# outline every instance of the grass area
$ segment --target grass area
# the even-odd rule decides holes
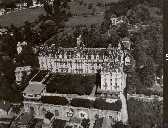
[[[31,22],[35,22],[34,21],[39,18],[37,17],[41,14],[44,14],[45,12],[43,8],[37,8],[35,9],[28,9],[22,10],[15,12],[10,13],[5,15],[0,16],[0,25],[5,26],[11,26],[9,25],[13,24],[18,27],[20,27],[24,25],[25,21]]]
[[[94,8],[96,13],[97,11],[97,13],[103,11],[105,11],[105,7],[99,7],[94,4],[93,5],[91,9],[88,9],[88,4],[85,6],[84,4],[80,5],[79,2],[70,2],[69,4],[71,13],[73,14],[77,14],[81,15],[83,13],[92,13]]]
[[[95,24],[99,24],[100,25],[103,21],[103,19],[104,15],[97,15],[95,16],[90,16],[86,17],[82,16],[77,17],[69,18],[69,21],[65,23],[65,26],[68,27],[72,27],[83,24],[84,25],[89,26],[94,23]]]
[[[163,88],[159,87],[161,86],[156,84],[155,85],[154,84],[150,90],[161,92],[163,92]]]
[[[118,2],[120,0],[81,0],[85,3],[94,3],[92,4],[101,3],[103,4],[113,2]]]

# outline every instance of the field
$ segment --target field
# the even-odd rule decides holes
[[[34,21],[39,18],[37,17],[41,14],[44,14],[45,13],[43,8],[38,8],[36,9],[29,9],[21,10],[16,12],[12,12],[8,14],[0,16],[0,25],[3,26],[11,26],[9,25],[13,24],[18,27],[20,27],[24,25],[25,21],[31,22],[35,22]]]
[[[88,3],[85,7],[84,3],[85,4],[84,2],[81,6],[79,3],[80,2],[69,2],[70,10],[72,14],[77,14],[81,15],[83,13],[92,13],[93,11],[93,7],[95,9],[95,13],[98,12],[96,13],[103,11],[105,11],[105,7],[99,7],[94,4],[93,4],[91,9],[88,9]]]
[[[104,7],[100,7],[96,6],[97,1],[96,3],[94,0],[91,1],[85,0],[82,1],[84,2],[81,6],[78,1],[74,2],[70,2],[69,4],[71,13],[73,14],[77,14],[80,16],[76,17],[71,17],[68,19],[70,20],[65,23],[66,28],[65,29],[66,32],[71,33],[72,31],[72,29],[71,28],[75,26],[83,24],[81,25],[84,25],[89,26],[94,23],[94,24],[98,24],[100,25],[103,21],[103,19],[104,15],[100,15],[90,16],[84,17],[82,14],[86,13],[91,14],[93,11],[94,8],[95,10],[94,14],[102,12],[103,12],[107,9]],[[93,7],[90,9],[88,9],[88,4],[92,2],[93,3]],[[83,4],[87,3],[87,5],[86,6]]]
[[[103,19],[104,15],[97,15],[95,16],[89,16],[87,17],[81,16],[70,18],[69,17],[69,21],[65,23],[65,26],[68,27],[72,27],[83,24],[83,25],[90,26],[93,22],[95,24],[99,24],[100,25],[103,21]]]
[[[82,0],[84,3],[94,3],[92,4],[101,3],[103,4],[113,2],[118,2],[120,0]],[[80,0],[79,0],[79,1],[80,1]]]

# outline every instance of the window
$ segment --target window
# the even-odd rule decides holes
[[[33,97],[33,95],[28,95],[28,97]]]
[[[97,114],[95,116],[96,118],[100,118],[98,117],[101,115]]]
[[[109,119],[112,119],[114,117],[110,116],[109,115]]]
[[[57,110],[55,110],[55,116],[59,116],[59,111]]]
[[[67,117],[72,117],[73,116],[73,112],[72,111],[68,111],[70,112],[67,112]]]
[[[83,113],[80,114],[81,117],[85,117],[85,114]]]

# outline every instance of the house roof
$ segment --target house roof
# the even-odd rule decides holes
[[[12,125],[10,124],[2,124],[4,123],[0,124],[0,128],[8,128]]]
[[[26,113],[28,112],[25,113],[21,116],[20,117],[18,121],[16,122],[21,125],[26,125],[32,120],[33,116],[33,114],[31,113]]]
[[[5,101],[0,101],[0,109],[5,110],[3,111],[8,111],[11,107],[13,105],[9,102]]]
[[[70,122],[69,120],[70,123],[80,124],[81,123],[81,119],[77,118],[72,118],[74,117],[70,118]]]
[[[22,67],[17,67],[15,70],[15,72],[22,71],[29,71],[31,68],[31,66],[26,66]]]
[[[51,119],[54,115],[53,113],[49,112],[48,111],[45,115],[45,118],[49,119],[50,121]]]
[[[7,29],[3,28],[1,29],[0,30],[2,33],[9,31]]]
[[[123,41],[130,41],[130,39],[126,37],[121,40]]]
[[[45,87],[45,85],[41,84],[29,84],[22,93],[31,94],[40,94]]]
[[[113,14],[109,17],[112,18],[116,18],[118,17],[114,14]]]
[[[21,106],[22,105],[13,105],[11,111],[13,113],[14,113],[18,114],[20,110]]]

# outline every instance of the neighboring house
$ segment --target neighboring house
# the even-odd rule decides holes
[[[4,28],[1,28],[0,31],[0,35],[7,34],[8,32],[8,30]]]
[[[81,124],[81,119],[77,118],[72,118],[74,117],[70,118],[69,125],[74,127],[75,128],[80,128]]]
[[[23,67],[17,67],[15,70],[16,83],[19,84],[20,84],[22,79],[23,74],[24,70],[27,74],[28,76],[31,72],[31,66],[25,66]]]
[[[33,113],[22,113],[24,114],[20,116],[19,119],[17,119],[16,123],[17,121],[17,128],[27,128],[30,122],[33,118],[33,116],[34,118]]]
[[[8,115],[10,112],[10,108],[11,110],[12,104],[10,102],[4,101],[0,101],[0,115]]]
[[[27,99],[38,99],[36,100],[40,99],[42,94],[44,93],[45,89],[45,85],[41,84],[29,84],[22,93],[23,93],[24,98]]]
[[[0,16],[4,14],[5,12],[4,8],[3,10],[2,8],[0,11]]]
[[[20,42],[18,42],[17,46],[17,50],[18,54],[21,53],[22,49],[23,46],[27,45],[27,42],[23,41],[22,43]]]
[[[114,14],[113,13],[110,17],[110,18],[112,25],[116,25],[117,23],[117,21],[118,17]]]
[[[125,22],[126,24],[128,21],[127,17],[124,16],[118,17],[114,14],[113,13],[110,17],[111,23],[113,25],[118,25]]]

